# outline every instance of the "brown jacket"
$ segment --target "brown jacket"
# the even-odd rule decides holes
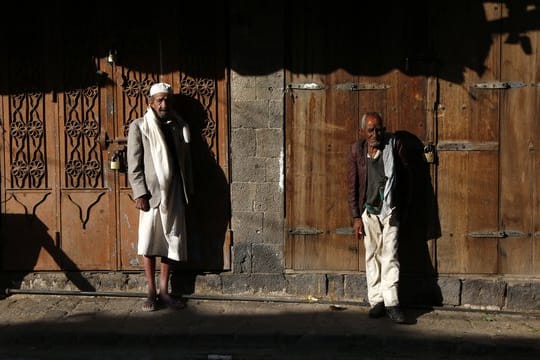
[[[366,163],[367,153],[367,144],[366,140],[360,140],[351,145],[351,148],[348,165],[348,200],[350,212],[352,218],[360,218],[365,207],[367,183],[367,167]],[[394,163],[396,175],[397,189],[400,189],[400,178],[404,173],[402,170],[406,170],[405,173],[408,172],[408,163],[406,153],[401,141],[396,137],[393,151],[394,157]],[[409,200],[404,198],[409,194],[399,193],[394,197],[396,201],[395,205],[399,208],[400,202]],[[392,137],[392,134],[385,135]]]

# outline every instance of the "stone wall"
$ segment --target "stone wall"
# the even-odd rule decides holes
[[[232,70],[230,78],[231,100],[230,126],[231,130],[230,164],[231,200],[232,213],[231,228],[233,238],[232,255],[232,273],[237,274],[261,274],[256,276],[283,277],[284,264],[284,116],[283,23],[275,19],[284,19],[280,15],[283,10],[280,3],[274,4],[244,1],[231,2],[230,17],[230,59]],[[253,65],[253,59],[258,59],[257,63]]]
[[[222,298],[236,298],[249,297],[264,300],[269,298],[317,302],[350,302],[367,305],[366,283],[364,274],[306,273],[291,274],[283,273],[242,273],[228,272],[219,274],[177,274],[171,281],[173,290],[177,295],[200,296],[214,296]],[[401,280],[400,298],[405,307],[422,307],[443,306],[447,308],[459,308],[478,309],[490,311],[525,311],[540,312],[540,280],[521,279],[510,280],[487,278],[476,278],[442,277],[435,279],[409,277]],[[130,295],[137,294],[144,296],[146,283],[142,272],[121,273],[117,272],[85,272],[81,273],[59,272],[10,273],[5,272],[0,274],[0,294],[4,294],[6,289],[35,292],[73,291],[75,293],[82,291]],[[87,288],[79,287],[83,278]]]

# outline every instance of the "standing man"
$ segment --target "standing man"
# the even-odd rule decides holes
[[[391,133],[385,133],[382,117],[378,112],[368,112],[363,115],[361,121],[361,130],[363,138],[352,145],[348,171],[349,185],[349,206],[353,221],[353,230],[356,240],[364,238],[368,297],[370,305],[369,316],[373,318],[379,318],[387,314],[390,319],[396,323],[403,323],[405,319],[399,305],[398,288],[400,266],[398,258],[398,236],[399,224],[398,211],[399,207],[396,187],[398,183],[398,165],[407,168],[404,149],[398,140]]]
[[[128,178],[132,188],[136,208],[140,209],[138,239],[138,254],[143,256],[144,267],[148,290],[148,296],[141,308],[145,311],[152,311],[156,309],[157,300],[169,308],[178,309],[185,305],[180,301],[173,299],[169,293],[170,270],[174,262],[187,260],[187,247],[185,211],[192,189],[191,166],[189,148],[190,136],[188,124],[172,110],[172,87],[165,83],[156,83],[150,89],[147,110],[143,117],[135,120],[130,124],[127,148]],[[160,257],[159,293],[155,281],[156,257]]]

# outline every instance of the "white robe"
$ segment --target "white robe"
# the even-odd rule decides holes
[[[163,134],[153,111],[149,108],[144,116],[144,123],[141,129],[143,136],[148,136],[153,163],[160,188],[161,201],[158,207],[152,208],[147,212],[140,210],[139,225],[138,255],[166,257],[173,260],[182,261],[187,260],[187,249],[184,196],[181,182],[175,178],[181,175],[172,173],[174,168],[171,164],[172,160]]]

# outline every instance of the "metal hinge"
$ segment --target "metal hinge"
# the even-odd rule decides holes
[[[458,142],[440,141],[436,147],[437,151],[496,151],[500,148],[498,142]]]
[[[313,82],[309,83],[289,83],[287,86],[288,89],[295,90],[322,90],[326,88],[324,84],[320,84]]]
[[[303,228],[299,227],[300,228],[293,228],[289,229],[288,233],[291,235],[318,235],[323,233],[323,231],[319,229],[307,227]]]
[[[523,82],[502,82],[492,81],[494,82],[490,82],[476,83],[471,86],[476,89],[487,89],[485,90],[494,89],[501,89],[518,88],[527,86],[528,85]]]
[[[467,235],[474,238],[496,238],[517,237],[525,237],[530,235],[524,232],[510,230],[506,230],[504,231],[485,231],[471,232]]]
[[[385,90],[389,88],[390,88],[390,86],[386,84],[376,83],[344,83],[342,84],[337,84],[335,88],[339,90],[354,91],[379,90]]]
[[[390,86],[386,84],[376,83],[351,83],[344,83],[335,85],[335,89],[340,90],[352,91],[381,90],[385,90],[390,88]],[[324,84],[315,83],[314,81],[310,83],[291,83],[287,85],[287,90],[323,90],[327,88]]]
[[[352,235],[354,234],[353,229],[352,227],[348,227],[346,228],[337,228],[335,231],[336,234],[339,235]]]

